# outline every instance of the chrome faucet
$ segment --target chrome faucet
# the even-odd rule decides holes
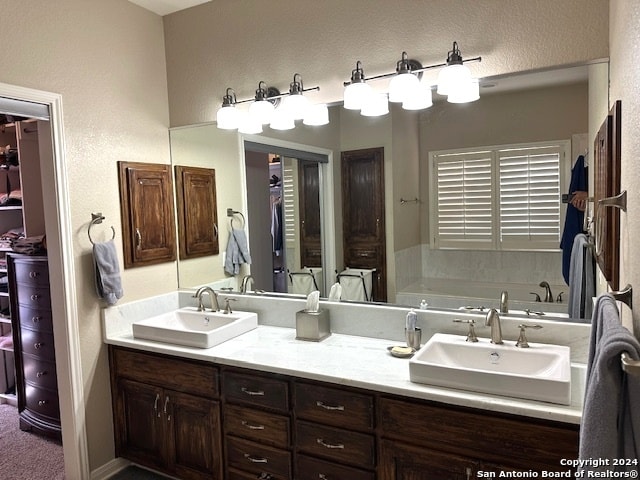
[[[204,286],[199,288],[193,296],[193,298],[198,298],[198,311],[205,311],[205,309],[202,298],[204,293],[208,293],[210,298],[211,304],[211,311],[216,312],[220,309],[216,292],[212,288],[208,286]]]
[[[546,289],[545,298],[544,302],[553,302],[553,295],[551,291],[550,286],[547,281],[543,281],[538,285]]]
[[[508,293],[506,290],[501,292],[500,305],[500,313],[502,314],[506,314],[509,312],[508,307]]]
[[[503,344],[500,319],[499,315],[496,309],[491,308],[487,314],[485,322],[485,326],[491,327],[491,343],[496,344]]]
[[[240,292],[242,294],[246,294],[248,289],[248,284],[250,280],[253,286],[254,284],[254,280],[252,276],[251,275],[247,275],[245,276],[244,276],[241,283]]]

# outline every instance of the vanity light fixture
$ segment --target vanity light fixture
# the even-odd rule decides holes
[[[362,115],[369,116],[376,116],[375,111],[380,115],[388,114],[388,109],[380,108],[381,96],[372,94],[372,88],[365,82],[385,78],[391,78],[388,88],[388,101],[402,103],[402,108],[406,110],[418,110],[430,107],[433,103],[432,94],[432,87],[421,76],[426,70],[444,67],[438,76],[437,93],[448,97],[448,101],[452,103],[464,103],[479,100],[479,80],[472,78],[469,68],[463,63],[481,61],[481,57],[463,60],[457,42],[453,42],[453,48],[448,53],[446,63],[435,64],[424,67],[417,61],[409,58],[406,52],[402,52],[402,57],[396,64],[395,72],[383,74],[366,78],[360,60],[356,64],[356,69],[352,71],[351,80],[344,83],[344,109],[360,110]],[[368,104],[375,103],[376,108]]]
[[[329,123],[328,109],[326,104],[311,105],[308,99],[304,96],[304,92],[319,90],[320,87],[304,88],[301,75],[296,72],[287,93],[281,94],[279,90],[268,86],[264,81],[260,81],[254,98],[237,101],[234,89],[228,88],[221,107],[217,111],[216,118],[219,129],[238,129],[240,133],[255,134],[262,132],[262,125],[269,124],[271,128],[279,130],[287,130],[295,127],[295,120],[302,120],[305,125],[324,125]],[[251,102],[248,111],[241,111],[237,109],[236,105]]]

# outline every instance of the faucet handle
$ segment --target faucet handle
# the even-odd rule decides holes
[[[535,292],[531,292],[529,293],[535,296],[535,302],[541,302],[541,298],[539,294]]]
[[[453,322],[458,323],[466,323],[470,326],[469,327],[468,333],[466,339],[467,342],[478,342],[478,339],[476,335],[474,327],[475,323],[475,319],[469,319],[465,320],[461,319],[454,319]]]
[[[522,348],[529,348],[529,346],[525,333],[526,328],[539,329],[543,328],[542,325],[536,324],[521,324],[518,326],[520,329],[520,334],[515,346]]]
[[[232,298],[227,298],[229,297],[225,298],[225,308],[223,312],[223,314],[229,314],[233,313],[230,304],[231,301],[235,301],[238,299]]]

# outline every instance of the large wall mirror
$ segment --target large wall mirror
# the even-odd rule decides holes
[[[178,261],[178,279],[181,288],[191,288],[228,278],[223,269],[223,253],[232,218],[227,217],[227,208],[243,213],[252,250],[252,264],[250,270],[244,265],[239,278],[250,272],[256,281],[255,287],[269,291],[290,291],[281,279],[274,279],[274,240],[266,236],[251,238],[261,221],[270,227],[273,209],[270,181],[282,180],[281,175],[268,173],[270,169],[287,170],[296,190],[292,194],[298,207],[307,190],[302,187],[307,181],[309,189],[318,188],[318,194],[308,195],[319,208],[313,219],[321,230],[313,245],[319,247],[318,258],[306,260],[301,256],[303,244],[297,243],[298,251],[288,251],[282,271],[310,266],[322,269],[320,289],[324,294],[335,280],[335,272],[344,270],[343,255],[340,172],[340,152],[377,147],[384,147],[387,281],[389,301],[417,307],[422,299],[432,294],[451,299],[461,295],[447,290],[461,279],[473,281],[479,290],[461,304],[445,303],[433,306],[455,308],[473,303],[489,305],[500,298],[500,288],[509,290],[511,301],[534,301],[533,291],[544,297],[545,291],[538,284],[545,281],[552,286],[554,302],[536,304],[550,318],[565,319],[566,305],[555,302],[560,292],[569,292],[562,276],[562,253],[558,248],[539,251],[446,250],[433,248],[433,234],[429,219],[431,208],[430,152],[562,140],[569,141],[570,148],[563,167],[567,176],[576,157],[589,151],[598,126],[608,110],[608,63],[596,62],[588,65],[574,66],[481,79],[481,99],[470,104],[458,105],[436,100],[432,108],[419,112],[407,112],[394,106],[388,115],[375,118],[364,117],[337,104],[330,108],[330,124],[322,127],[300,126],[285,132],[265,128],[263,134],[248,136],[218,129],[213,123],[174,128],[170,130],[172,164],[213,168],[216,172],[219,230],[221,237],[221,255]],[[297,207],[287,227],[300,237],[300,212],[305,208]],[[264,177],[259,188],[250,168],[255,162]],[[299,172],[304,170],[316,173],[306,178]],[[495,286],[499,291],[484,291]],[[561,194],[569,186],[561,185]]]

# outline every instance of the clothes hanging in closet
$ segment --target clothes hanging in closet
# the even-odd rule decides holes
[[[277,256],[281,255],[283,247],[282,220],[282,203],[280,195],[271,195],[271,224],[272,246],[272,251]]]
[[[563,253],[562,258],[562,271],[565,282],[569,285],[570,281],[570,274],[571,252],[575,236],[583,231],[584,212],[579,210],[568,202],[563,233],[560,244]],[[568,193],[571,194],[577,191],[588,191],[588,172],[583,155],[579,155],[572,169],[571,178]]]

